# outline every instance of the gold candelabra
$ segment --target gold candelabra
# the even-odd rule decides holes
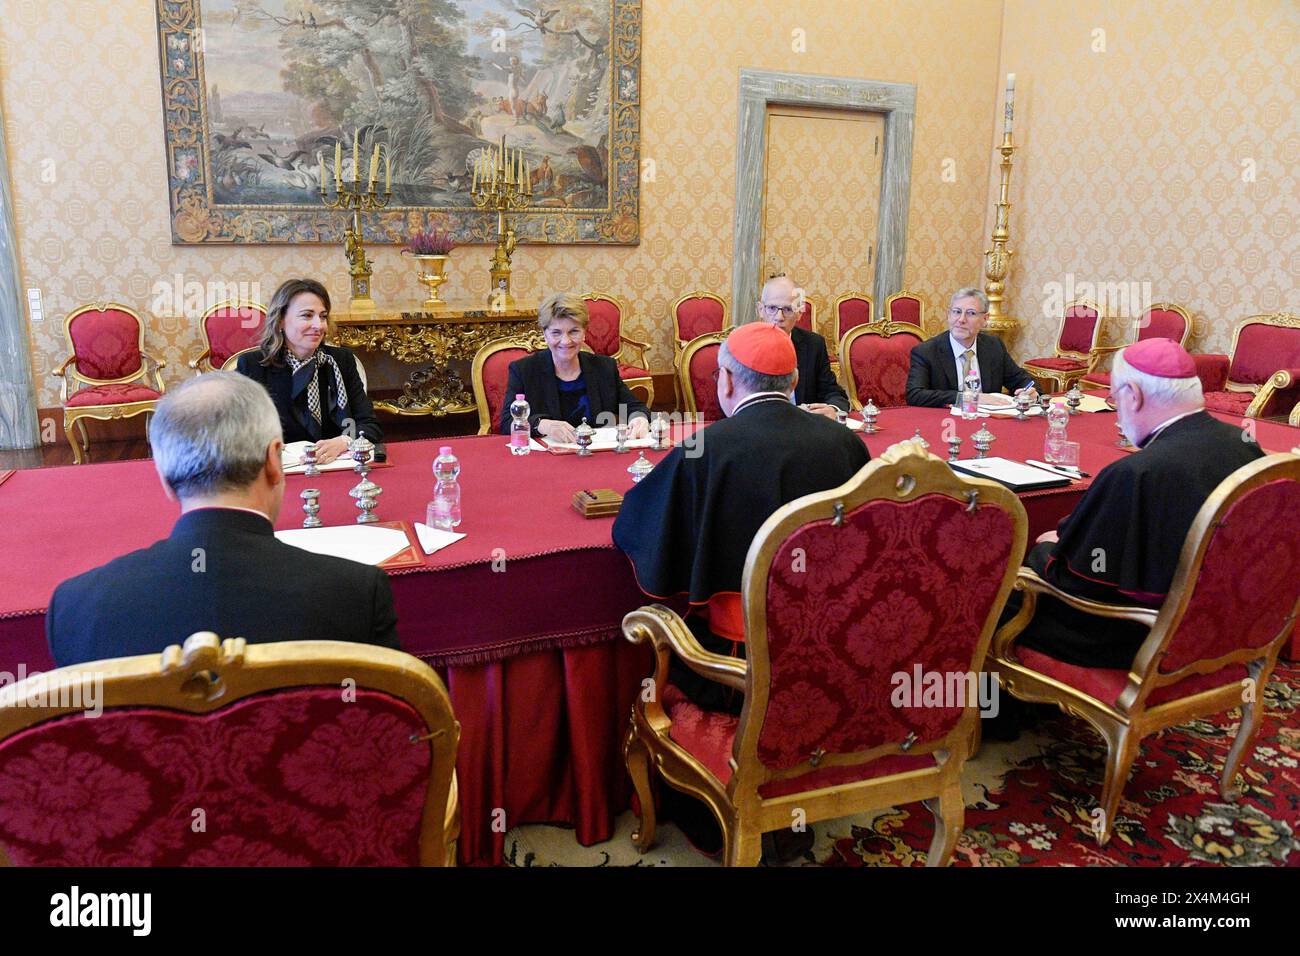
[[[361,214],[363,210],[386,208],[391,199],[391,156],[387,144],[383,146],[385,180],[383,192],[377,190],[378,168],[382,144],[376,143],[371,154],[367,181],[363,190],[360,177],[361,161],[358,135],[354,133],[352,153],[353,177],[350,183],[343,178],[343,153],[341,141],[336,141],[334,161],[334,199],[329,198],[326,182],[326,169],[323,156],[318,153],[321,199],[326,208],[351,210],[352,221],[345,231],[345,253],[350,266],[351,297],[349,311],[353,313],[375,311],[376,307],[371,295],[372,262],[366,256],[363,241]]]
[[[1005,282],[1013,253],[1008,249],[1009,187],[1014,147],[1012,140],[1013,102],[1015,73],[1008,75],[1005,101],[1003,141],[997,150],[1001,153],[999,198],[995,208],[995,219],[992,232],[992,248],[985,250],[985,292],[989,301],[989,314],[987,324],[989,331],[1009,340],[1014,336],[1019,324],[1017,320],[1004,312]]]
[[[471,194],[476,207],[495,211],[497,215],[497,240],[490,268],[491,286],[488,302],[493,309],[502,310],[513,307],[515,303],[510,291],[512,255],[517,243],[514,229],[507,224],[506,214],[508,210],[521,210],[531,202],[531,168],[520,149],[507,149],[504,134],[499,145],[482,151],[474,167]]]

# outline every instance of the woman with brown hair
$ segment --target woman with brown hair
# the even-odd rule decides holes
[[[259,350],[239,357],[236,370],[266,387],[281,419],[284,442],[311,441],[317,445],[317,461],[324,465],[347,452],[350,439],[363,435],[378,445],[384,438],[350,349],[324,344],[329,330],[330,298],[323,284],[311,279],[292,279],[282,283],[273,296],[258,341]]]

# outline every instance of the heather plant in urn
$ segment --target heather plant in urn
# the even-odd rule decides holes
[[[446,309],[449,304],[438,295],[438,288],[448,280],[445,271],[448,254],[456,245],[449,231],[436,228],[412,233],[408,238],[408,242],[401,252],[410,255],[416,260],[417,278],[429,288],[429,296],[422,305],[431,310]]]

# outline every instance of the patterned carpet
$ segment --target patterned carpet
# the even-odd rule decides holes
[[[1044,721],[1013,743],[987,743],[962,774],[966,809],[965,829],[952,859],[955,866],[1184,866],[1189,865],[1300,866],[1300,664],[1280,664],[1264,694],[1265,715],[1254,751],[1243,764],[1241,799],[1229,804],[1218,796],[1218,777],[1239,722],[1236,710],[1209,721],[1196,721],[1145,739],[1124,791],[1114,836],[1105,848],[1098,848],[1092,836],[1090,811],[1100,794],[1105,752],[1101,739],[1083,722],[1061,716]],[[922,866],[932,833],[932,816],[919,804],[817,823],[814,848],[791,866]],[[506,862],[519,866],[718,866],[721,860],[698,853],[672,824],[660,824],[657,846],[642,857],[628,839],[636,821],[629,811],[619,816],[615,837],[604,843],[582,848],[567,828],[523,825],[507,833]]]

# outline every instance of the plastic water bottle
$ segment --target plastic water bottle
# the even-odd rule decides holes
[[[450,446],[442,446],[439,454],[433,464],[433,472],[436,481],[433,500],[427,505],[426,524],[437,529],[451,531],[461,523],[461,492],[458,480],[460,465]]]
[[[513,455],[528,455],[530,451],[531,426],[529,421],[531,410],[524,394],[517,394],[509,409],[512,419],[510,434],[510,448]]]
[[[978,415],[978,411],[981,382],[977,372],[972,368],[966,376],[961,396],[961,412],[964,420],[974,420]]]
[[[1058,401],[1053,401],[1047,412],[1048,429],[1044,447],[1044,460],[1053,465],[1062,459],[1067,440],[1067,427],[1069,420],[1069,413],[1065,405]]]

